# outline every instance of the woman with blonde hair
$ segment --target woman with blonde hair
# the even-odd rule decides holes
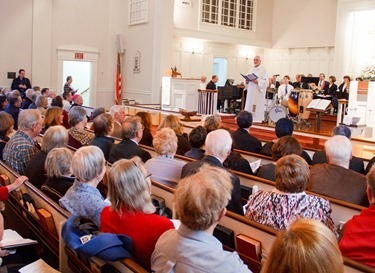
[[[60,125],[63,125],[63,117],[64,119],[63,113],[63,109],[59,107],[53,106],[47,109],[43,123],[43,128],[42,132],[44,133],[50,126]]]
[[[151,186],[149,178],[141,164],[141,159],[137,157],[130,160],[122,159],[114,163],[108,175],[108,196],[111,206],[103,209],[101,216],[101,224],[100,228],[101,232],[107,232],[126,235],[132,238],[133,242],[133,253],[143,266],[150,270],[150,262],[151,256],[158,238],[166,231],[173,228],[172,222],[167,218],[154,214],[156,210],[152,203],[150,190]]]
[[[46,97],[42,95],[40,95],[36,98],[35,103],[37,107],[36,109],[40,112],[42,116],[45,116],[46,114],[46,109],[48,105],[48,101]]]
[[[188,139],[188,135],[187,134],[183,132],[183,125],[178,117],[173,115],[169,115],[164,118],[164,119],[160,124],[157,130],[159,131],[163,128],[172,128],[175,133],[178,139],[178,144],[176,154],[180,155],[184,155],[185,153],[191,149],[191,146]]]
[[[267,259],[265,266],[261,273],[322,273],[344,273],[343,259],[339,249],[337,241],[333,233],[323,224],[315,220],[299,219],[294,222],[289,228],[279,234],[273,244],[270,255]]]
[[[157,154],[157,156],[149,160],[144,164],[144,168],[151,174],[151,179],[161,182],[172,183],[177,183],[181,178],[181,174],[182,168],[186,164],[182,161],[174,159],[175,154],[177,149],[177,137],[174,132],[171,128],[164,128],[158,131],[157,131],[153,140],[153,145]]]
[[[137,116],[141,118],[141,123],[143,127],[143,133],[142,138],[139,143],[140,144],[146,145],[148,146],[152,146],[153,142],[153,137],[151,133],[151,124],[152,126],[151,114],[147,112],[137,112],[136,115]]]

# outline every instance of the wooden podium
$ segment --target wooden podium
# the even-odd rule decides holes
[[[204,90],[198,89],[199,94],[198,101],[198,112],[199,114],[210,115],[214,114],[216,112],[217,108],[218,90]]]

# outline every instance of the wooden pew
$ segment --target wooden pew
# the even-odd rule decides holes
[[[275,238],[279,232],[272,228],[262,225],[243,216],[238,215],[232,212],[228,211],[224,217],[219,224],[224,226],[234,231],[235,236],[239,234],[244,234],[256,239],[262,242],[262,252],[269,253]],[[152,180],[152,187],[151,192],[156,195],[165,199],[166,204],[170,209],[174,210],[173,199],[174,201],[174,188]],[[344,257],[345,273],[364,272],[375,272],[374,269]]]
[[[37,236],[37,240],[50,250],[59,261],[59,271],[68,273],[73,272],[79,273],[83,272],[88,273],[94,272],[85,266],[77,257],[73,250],[66,247],[61,237],[62,226],[71,214],[62,208],[38,189],[28,182],[26,182],[22,187],[22,191],[29,194],[33,198],[37,208],[43,207],[52,214],[58,235],[58,237],[52,234],[40,223],[38,219],[26,210],[19,202],[14,193],[9,195],[9,205],[14,211]],[[110,264],[123,273],[128,273],[132,272],[137,273],[149,272],[143,268],[132,259],[124,259]],[[4,174],[7,175],[11,183],[20,176],[4,163],[5,162],[0,161],[0,174]]]
[[[347,202],[337,199],[329,197],[306,191],[306,193],[323,197],[331,202],[332,211],[331,216],[335,224],[339,225],[351,219],[354,215],[358,215],[364,207]],[[275,182],[261,178],[256,176],[230,170],[232,171],[229,171],[235,174],[240,178],[241,185],[252,188],[255,185],[257,185],[259,189],[269,191],[275,188]],[[194,161],[194,159],[178,155],[176,155],[175,158],[182,161],[186,162],[186,163]],[[156,154],[153,148],[147,146],[139,145],[150,153],[153,158]]]

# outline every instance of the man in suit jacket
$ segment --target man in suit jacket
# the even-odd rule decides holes
[[[230,153],[232,143],[232,139],[228,131],[222,129],[218,129],[209,133],[207,136],[205,144],[206,146],[206,154],[202,160],[191,162],[186,164],[183,168],[181,173],[181,177],[183,178],[192,174],[197,173],[202,165],[207,164],[220,168],[224,168],[222,164]],[[231,180],[233,187],[231,198],[227,206],[227,209],[241,215],[245,215],[244,214],[241,201],[241,194],[240,183],[239,178],[235,175],[231,174]]]
[[[206,89],[211,90],[215,90],[217,89],[216,84],[217,80],[218,82],[218,77],[217,75],[213,75],[211,81],[207,84]]]
[[[143,127],[141,123],[141,119],[138,117],[129,117],[123,122],[122,127],[122,141],[112,147],[110,152],[108,161],[111,163],[117,162],[116,161],[124,158],[129,159],[135,156],[137,156],[141,158],[144,163],[151,158],[150,153],[142,149],[138,146],[138,142],[141,140],[143,132]]]
[[[245,110],[242,110],[238,115],[236,119],[238,127],[239,127],[233,134],[234,144],[234,148],[237,149],[251,152],[255,153],[259,153],[262,146],[260,140],[253,136],[249,133],[249,130],[252,124],[253,119],[252,117],[252,113],[249,112]]]
[[[308,189],[310,191],[352,203],[363,206],[368,206],[368,200],[366,194],[366,177],[363,175],[348,169],[352,151],[349,139],[344,136],[337,135],[334,136],[325,143],[325,148],[327,156],[328,164],[321,164],[315,165],[311,168]]]
[[[122,137],[121,130],[122,132],[122,124],[126,117],[125,110],[123,106],[119,105],[113,105],[110,109],[110,111],[109,111],[114,120],[114,129],[112,135],[113,137],[120,138]]]
[[[350,160],[349,167],[349,169],[357,172],[363,174],[365,174],[364,163],[362,159],[353,156]],[[332,132],[332,136],[338,135],[342,135],[346,137],[350,140],[351,138],[351,132],[349,128],[345,126],[341,125],[335,127]],[[327,159],[325,150],[321,150],[323,151],[319,151],[315,152],[313,156],[312,165],[319,164],[327,163]]]
[[[320,87],[321,91],[320,93],[327,94],[328,92],[329,86],[329,82],[325,80],[325,75],[324,73],[320,73],[319,76],[319,80],[318,87]]]
[[[307,83],[303,83],[301,78],[305,76],[302,74],[297,74],[295,78],[296,78],[296,82],[293,83],[293,87],[296,88],[301,89],[299,88],[304,89],[309,89],[309,85]]]

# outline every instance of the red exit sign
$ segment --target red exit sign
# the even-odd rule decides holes
[[[83,59],[84,53],[75,53],[75,59]]]

